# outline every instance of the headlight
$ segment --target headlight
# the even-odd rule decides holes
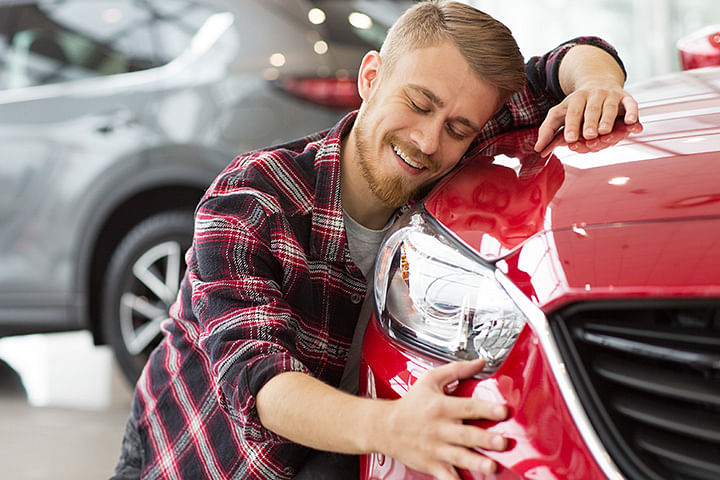
[[[496,279],[496,268],[474,256],[453,240],[447,238],[429,217],[420,212],[413,212],[400,219],[381,248],[375,270],[375,298],[378,317],[384,329],[393,337],[433,355],[452,360],[467,360],[481,358],[486,360],[485,372],[491,373],[496,370],[506,357],[527,320]]]

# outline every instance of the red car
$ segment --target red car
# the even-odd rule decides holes
[[[424,371],[452,360],[485,357],[487,366],[483,376],[460,382],[452,394],[506,402],[511,413],[506,421],[477,423],[510,439],[508,451],[484,453],[498,462],[498,473],[488,476],[460,471],[462,479],[703,479],[720,479],[720,68],[709,68],[669,75],[630,89],[641,105],[642,133],[616,132],[625,139],[603,150],[584,154],[559,145],[547,160],[532,152],[535,131],[509,133],[455,171],[394,226],[379,254],[375,276],[375,311],[364,340],[360,383],[361,395],[380,398],[400,398]],[[362,457],[362,479],[427,479],[389,457],[375,454]],[[595,150],[604,142],[618,142],[609,137],[581,147]]]

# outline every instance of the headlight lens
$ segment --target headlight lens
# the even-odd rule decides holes
[[[413,212],[400,220],[380,250],[375,273],[375,297],[377,312],[384,329],[392,336],[434,355],[453,360],[486,359],[486,372],[494,372],[506,357],[526,322],[526,318],[497,281],[495,268],[468,254],[455,242],[445,237],[437,227],[420,212]]]

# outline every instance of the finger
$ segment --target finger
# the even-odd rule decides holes
[[[628,129],[630,133],[637,134],[642,132],[644,128],[640,122],[635,123],[628,126]]]
[[[438,434],[449,443],[471,448],[480,448],[488,450],[504,451],[507,447],[507,439],[501,435],[473,425],[463,424],[447,424],[442,427],[442,431]]]
[[[540,157],[544,158],[548,157],[554,150],[555,148],[563,146],[567,146],[569,144],[565,140],[563,135],[556,135],[554,139],[540,152]]]
[[[594,92],[588,99],[585,108],[583,118],[583,137],[588,140],[597,138],[598,134],[598,125],[602,114],[605,96],[602,92]]]
[[[449,464],[445,463],[440,463],[430,469],[429,473],[437,480],[461,480],[459,475],[455,467]]]
[[[586,104],[586,96],[579,94],[569,96],[565,101],[568,102],[567,111],[565,117],[565,123],[564,132],[565,140],[569,143],[576,141],[580,138],[580,128],[584,113]]]
[[[639,116],[638,113],[638,105],[634,98],[630,95],[626,95],[621,102],[625,110],[624,120],[626,124],[632,124],[638,121]]]
[[[598,133],[601,135],[609,134],[612,130],[613,126],[618,114],[619,103],[616,97],[609,97],[604,100],[602,112],[598,129]]]
[[[463,447],[448,445],[437,449],[437,456],[449,464],[455,467],[475,472],[480,472],[486,474],[493,474],[496,470],[496,463],[492,460],[472,450]]]
[[[459,420],[474,420],[483,419],[499,421],[507,418],[507,406],[494,402],[489,402],[475,398],[457,397],[446,397],[443,404],[444,414],[449,418]]]
[[[539,152],[549,145],[558,129],[563,126],[565,119],[565,109],[559,105],[550,109],[545,119],[539,128],[538,133],[538,137],[534,149]]]
[[[484,358],[471,361],[463,361],[453,362],[434,369],[430,370],[423,376],[423,380],[429,383],[438,389],[442,390],[446,385],[459,380],[469,378],[481,372],[485,364]]]

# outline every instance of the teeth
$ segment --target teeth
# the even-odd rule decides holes
[[[417,169],[421,169],[425,168],[423,165],[414,161],[407,155],[402,151],[396,145],[392,145],[393,148],[396,154],[406,163],[412,167]]]

